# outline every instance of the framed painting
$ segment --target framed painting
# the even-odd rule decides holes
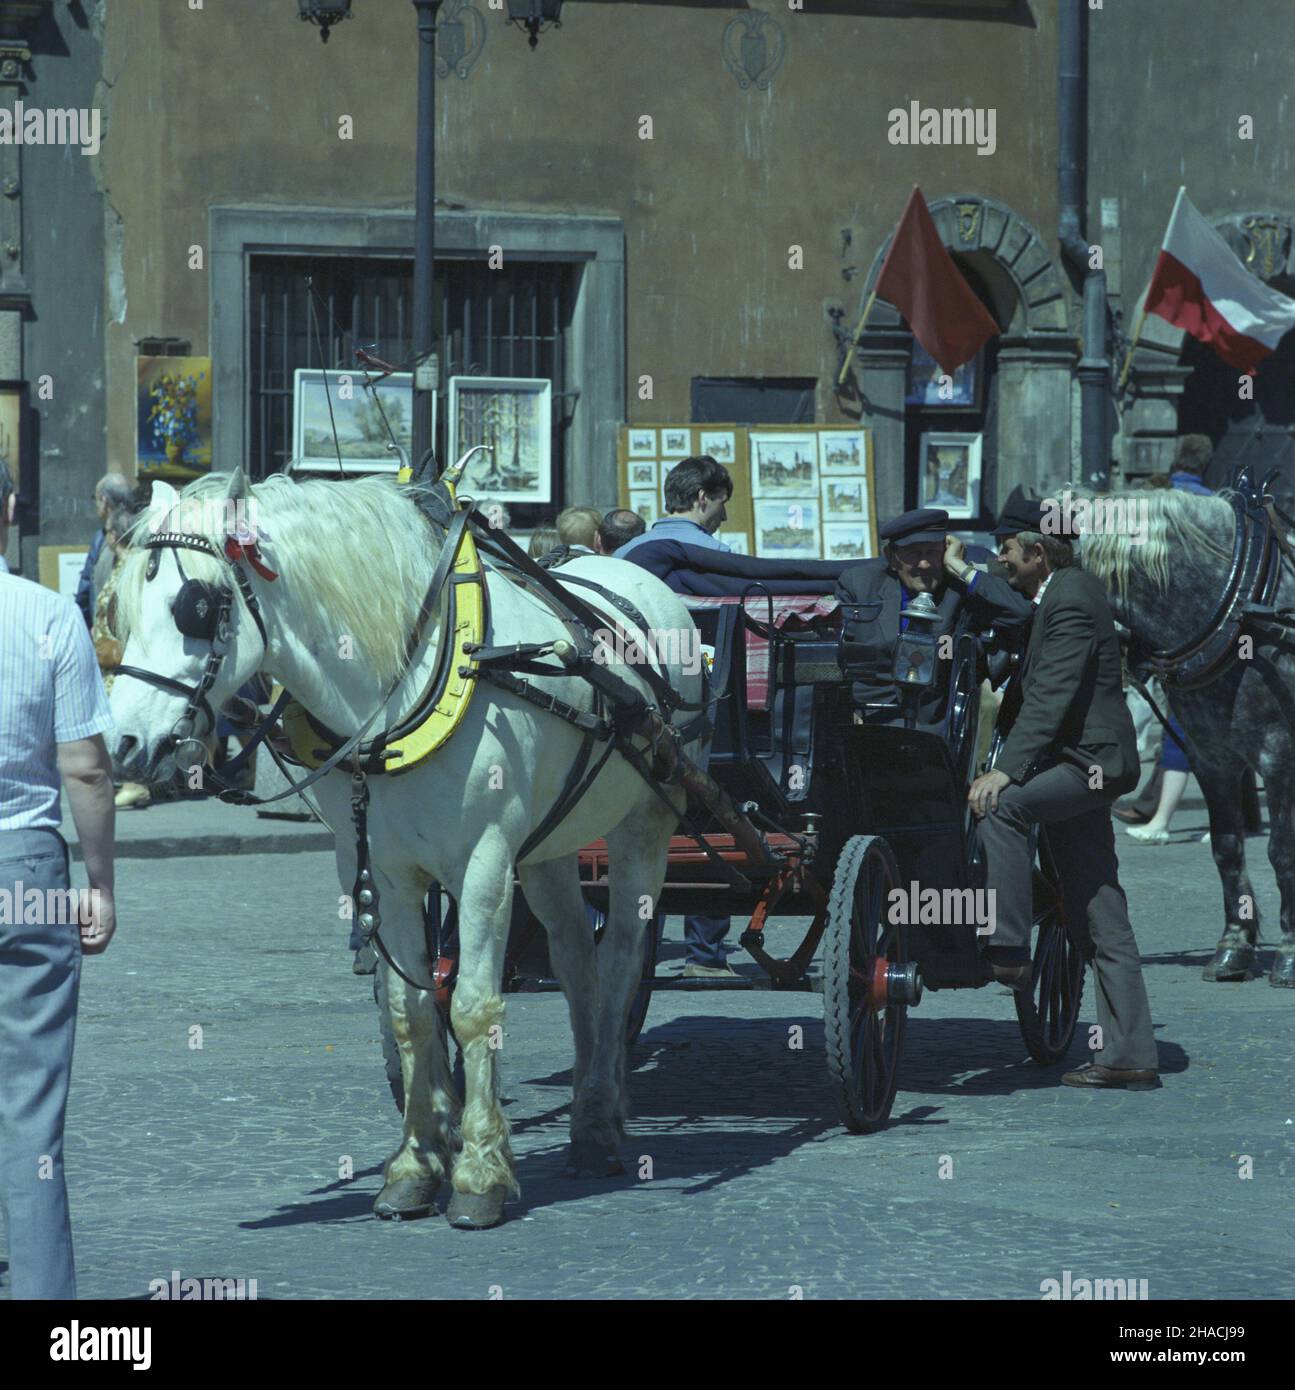
[[[704,456],[709,456],[727,467],[731,467],[736,461],[735,431],[702,431],[700,433],[699,453]]]
[[[848,475],[864,473],[868,465],[869,443],[869,432],[865,430],[832,429],[818,431],[821,471],[823,475],[842,474]]]
[[[819,528],[820,518],[820,504],[816,498],[774,498],[759,500],[755,503],[755,531],[756,553],[760,557],[785,559],[802,558],[818,558],[820,554]]]
[[[981,360],[984,353],[979,353],[950,374],[946,374],[914,337],[910,363],[908,368],[905,404],[924,408],[957,411],[976,411],[980,406]]]
[[[339,452],[344,473],[396,473],[401,465],[399,455],[387,447],[391,437],[409,453],[412,449],[413,377],[411,373],[393,373],[369,389],[358,372],[298,368],[294,373],[294,424],[292,472],[337,473]],[[435,427],[436,396],[433,392],[433,432]]]
[[[25,498],[23,487],[23,471],[25,455],[28,383],[24,381],[0,381],[0,458],[7,464],[15,492],[21,498]]]
[[[823,536],[823,559],[830,560],[866,559],[872,558],[871,541],[871,528],[866,520],[861,519],[853,522],[837,521],[825,521],[822,528]]]
[[[657,454],[656,430],[649,428],[630,427],[628,431],[628,455],[629,459],[646,458],[654,458]]]
[[[830,476],[822,479],[823,522],[848,519],[866,520],[868,515],[868,497],[867,478],[862,474],[854,476]]]
[[[681,459],[689,454],[691,430],[686,427],[670,427],[661,429],[661,458]]]
[[[461,477],[460,489],[503,503],[549,503],[553,494],[551,453],[552,435],[552,383],[549,379],[455,376],[449,379],[448,460],[454,462],[475,445],[486,445],[491,452],[477,455]]]
[[[749,436],[752,497],[759,499],[787,497],[811,499],[816,509],[819,489],[817,446],[814,433],[763,433],[752,431]]]
[[[972,519],[980,512],[981,457],[983,436],[979,433],[926,432],[921,435],[919,461],[918,506],[943,508],[952,519]]]
[[[178,481],[190,481],[210,471],[212,460],[212,375],[210,357],[141,356],[137,358],[137,476]]]
[[[630,490],[647,489],[656,490],[658,485],[658,468],[656,460],[643,460],[630,458],[627,465],[629,486]]]
[[[656,491],[643,491],[631,489],[629,493],[629,509],[641,517],[648,527],[652,526],[660,517],[661,511]]]
[[[729,547],[730,551],[736,554],[751,555],[750,539],[746,532],[721,532],[718,537],[720,541]]]

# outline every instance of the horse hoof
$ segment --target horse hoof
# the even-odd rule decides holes
[[[1281,988],[1295,988],[1295,954],[1279,953],[1275,960],[1268,978],[1269,986]]]
[[[374,1202],[373,1211],[378,1218],[386,1220],[413,1220],[428,1216],[436,1212],[435,1199],[440,1184],[438,1180],[431,1178],[403,1178],[386,1184]]]
[[[506,1192],[503,1186],[495,1186],[483,1194],[466,1193],[455,1190],[446,1213],[449,1224],[454,1228],[466,1230],[485,1230],[500,1224],[503,1219]]]
[[[625,1169],[615,1151],[587,1141],[570,1144],[565,1172],[567,1177],[583,1177],[606,1178],[622,1175]]]
[[[1216,982],[1245,981],[1251,979],[1255,962],[1255,949],[1249,943],[1238,945],[1222,941],[1217,948],[1215,958],[1203,969],[1203,979]]]

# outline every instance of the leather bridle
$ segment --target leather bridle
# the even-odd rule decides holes
[[[182,532],[162,531],[150,535],[141,546],[151,551],[146,571],[146,583],[157,575],[163,548],[173,552],[183,586],[171,608],[179,629],[187,638],[210,641],[210,650],[198,683],[190,687],[175,679],[133,665],[121,664],[115,672],[185,697],[186,707],[169,734],[180,767],[206,762],[206,747],[197,736],[197,719],[200,714],[207,722],[206,734],[216,730],[217,717],[207,698],[229,649],[229,625],[233,604],[233,592],[227,584],[212,586],[187,577],[180,562],[179,549],[191,549],[229,563],[240,592],[257,627],[264,648],[268,651],[268,637],[258,601],[241,564],[228,553],[239,541],[234,537],[229,538],[224,552],[204,537]],[[181,620],[182,599],[196,606],[202,623],[201,630]],[[181,761],[181,748],[188,743],[197,750],[188,765]],[[202,610],[203,602],[214,607],[214,612]],[[201,595],[194,594],[194,585],[206,591]]]

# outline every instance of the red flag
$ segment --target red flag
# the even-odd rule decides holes
[[[915,185],[898,224],[875,287],[876,294],[901,311],[918,341],[947,374],[971,359],[989,338],[1001,330],[963,276],[943,244],[919,188]]]

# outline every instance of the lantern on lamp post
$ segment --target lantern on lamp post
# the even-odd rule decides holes
[[[316,24],[320,30],[321,41],[327,43],[330,27],[350,17],[351,11],[351,0],[298,0],[299,8],[299,17],[304,21]]]
[[[529,46],[533,49],[537,47],[538,34],[551,27],[561,27],[560,16],[563,0],[507,0],[508,19],[529,34]]]

